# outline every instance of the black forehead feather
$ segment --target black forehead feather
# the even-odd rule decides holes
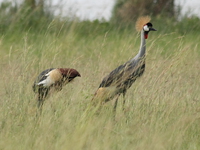
[[[152,27],[153,26],[152,23],[150,23],[150,22],[146,24],[148,27]]]

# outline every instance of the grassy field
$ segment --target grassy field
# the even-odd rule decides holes
[[[159,31],[150,33],[147,42],[146,70],[143,76],[135,82],[126,95],[126,100],[125,111],[122,111],[122,97],[120,97],[116,115],[114,120],[112,110],[113,106],[112,102],[108,102],[97,115],[92,108],[89,112],[88,105],[94,93],[104,76],[118,66],[136,55],[138,51],[140,43],[140,35],[133,30],[128,29],[123,31],[115,30],[108,30],[104,32],[97,31],[102,27],[97,28],[91,32],[80,28],[78,33],[76,28],[72,26],[64,32],[58,30],[56,33],[44,32],[15,32],[1,35],[0,40],[0,66],[1,71],[0,90],[1,101],[0,110],[0,149],[5,150],[11,150],[15,149],[24,150],[56,150],[77,150],[81,149],[90,150],[188,150],[196,150],[200,149],[200,77],[200,60],[199,45],[200,37],[197,32],[190,32],[185,34],[181,34],[174,29],[169,32],[162,29],[161,26],[156,28],[156,22],[153,26]],[[74,82],[65,86],[62,91],[54,94],[48,99],[45,102],[42,115],[36,119],[36,101],[35,96],[32,90],[32,84],[39,73],[44,70],[52,67],[68,67],[77,69],[81,74],[82,78],[76,78]]]

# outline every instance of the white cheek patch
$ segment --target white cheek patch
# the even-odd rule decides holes
[[[147,25],[146,25],[143,27],[144,31],[149,31],[149,29]]]

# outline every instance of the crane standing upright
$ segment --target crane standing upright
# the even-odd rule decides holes
[[[46,98],[50,93],[50,90],[52,90],[58,91],[62,90],[62,87],[73,80],[75,78],[82,75],[76,70],[71,68],[49,68],[51,69],[47,69],[40,73],[36,80],[35,81],[33,85],[33,91],[37,94],[38,104],[38,108],[42,108],[43,103]]]
[[[125,99],[125,95],[127,91],[135,81],[135,80],[143,74],[145,69],[145,60],[146,44],[146,40],[148,37],[148,33],[151,31],[157,31],[153,27],[152,23],[150,23],[151,18],[149,16],[139,17],[136,23],[136,30],[141,32],[141,43],[139,51],[137,55],[122,65],[121,65],[115,69],[103,79],[92,100],[95,103],[104,103],[116,97],[115,103],[114,105],[114,109],[116,112],[116,109],[118,101],[118,98],[122,93],[124,98],[123,103],[123,107],[124,109]]]

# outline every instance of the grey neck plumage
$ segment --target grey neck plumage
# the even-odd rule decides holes
[[[140,49],[138,53],[135,57],[135,59],[140,59],[145,57],[146,47],[146,41],[144,37],[144,30],[142,30],[141,33],[141,38]]]
[[[138,54],[140,58],[144,58],[146,50],[146,41],[144,36],[144,32],[142,29],[141,34],[141,42],[140,49]]]
[[[140,49],[138,53],[132,60],[133,61],[139,60],[144,58],[145,57],[146,47],[146,41],[144,35],[144,30],[142,30],[141,33],[141,40]]]

